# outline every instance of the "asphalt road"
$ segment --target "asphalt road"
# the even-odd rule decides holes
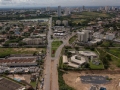
[[[45,65],[45,69],[44,74],[45,74],[44,79],[44,85],[43,89],[46,90],[50,90],[51,86],[50,88],[50,79],[51,75],[50,77],[51,72],[51,68],[50,70],[51,64],[51,41],[52,43],[51,38],[51,31],[52,33],[51,29],[52,19],[51,17],[49,20],[49,29],[47,37],[48,42],[47,49],[47,53]]]
[[[48,43],[47,49],[47,53],[45,65],[45,69],[44,74],[45,74],[44,79],[44,85],[43,89],[46,90],[59,90],[58,81],[58,77],[57,66],[59,62],[59,58],[61,53],[61,51],[64,46],[65,45],[69,45],[69,43],[68,42],[71,37],[75,35],[75,33],[74,33],[70,36],[65,39],[61,39],[62,42],[63,40],[63,43],[57,50],[55,54],[55,57],[51,57],[51,42],[54,40],[51,40],[51,36],[52,32],[51,28],[52,24],[52,18],[50,18],[49,21],[49,29],[47,37]]]

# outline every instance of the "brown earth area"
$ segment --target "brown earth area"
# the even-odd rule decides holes
[[[86,84],[81,82],[80,77],[80,76],[91,75],[105,76],[109,76],[108,77],[113,79],[109,82],[111,83],[101,84],[96,84],[100,87],[104,87],[108,90],[120,90],[119,81],[120,83],[120,74],[112,74],[108,73],[104,74],[100,72],[96,74],[91,74],[93,73],[87,74],[90,72],[87,72],[87,73],[83,71],[81,72],[74,72],[71,71],[67,72],[67,73],[63,75],[63,79],[64,79],[66,84],[72,87],[76,90],[90,90],[90,88],[93,84],[90,83]]]

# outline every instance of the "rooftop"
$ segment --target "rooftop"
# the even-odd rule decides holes
[[[89,51],[79,51],[79,55],[80,54],[84,56],[97,56],[97,54],[93,52]]]
[[[23,87],[23,86],[16,82],[10,80],[6,78],[0,78],[0,89],[3,90],[18,90]]]
[[[71,57],[71,61],[80,65],[86,62],[85,58],[80,56],[79,57],[78,55],[79,59],[76,59],[77,55],[75,55]]]

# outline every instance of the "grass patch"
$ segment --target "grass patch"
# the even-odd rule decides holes
[[[117,58],[111,55],[109,56],[111,57],[111,60],[109,61],[111,65],[115,65],[115,66],[120,68],[120,59]],[[113,48],[107,48],[107,49],[104,49],[106,52],[108,52],[112,54],[112,53],[115,53],[113,55],[114,55],[116,56],[120,54],[119,48],[118,50],[116,50],[117,48],[115,48],[113,49]],[[105,52],[103,52],[101,49],[97,49],[101,55],[101,53],[105,53]],[[119,54],[116,53],[117,51]],[[111,66],[110,68],[112,68]],[[110,49],[110,51],[109,50]],[[112,51],[110,52],[110,51]],[[112,49],[112,50],[111,50]],[[112,53],[111,52],[112,52]],[[116,54],[116,55],[115,54]]]
[[[111,59],[113,60],[110,62],[118,67],[120,67],[120,59],[117,59],[120,58],[120,48],[107,48],[109,49],[104,49],[105,51],[110,53],[118,57],[118,58],[114,57],[111,55]]]
[[[110,17],[110,15],[105,13],[93,12],[82,12],[81,15],[92,17]]]
[[[69,43],[72,44],[77,38],[76,34],[75,36],[74,36],[69,39]]]
[[[38,52],[43,50],[45,53],[45,48],[0,48],[0,58],[3,58],[11,54],[33,54],[34,52]]]
[[[73,23],[84,23],[86,20],[87,19],[73,19]]]
[[[59,62],[59,68],[62,69],[63,69],[63,57],[61,55]]]
[[[36,86],[36,82],[30,82],[30,86],[31,84],[34,89]]]
[[[119,43],[117,43],[110,41],[103,41],[101,45],[99,46],[104,47],[119,47],[120,45]]]
[[[106,13],[98,12],[89,12],[85,11],[81,13],[73,13],[71,16],[71,18],[76,19],[74,18],[81,19],[85,19],[94,18],[103,17],[107,18],[111,17],[111,15]]]
[[[88,64],[90,65],[90,69],[104,69],[104,66],[102,62],[98,65],[96,65],[91,62]]]
[[[120,48],[109,48],[107,49],[106,50],[106,51],[118,57],[119,59],[120,57]]]
[[[56,51],[58,48],[63,42],[61,41],[53,41],[51,47],[52,45],[51,52],[51,56],[54,57],[56,52]]]

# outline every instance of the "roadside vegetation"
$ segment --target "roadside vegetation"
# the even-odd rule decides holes
[[[59,90],[75,90],[75,89],[71,87],[66,84],[63,78],[63,75],[65,72],[58,70],[58,78],[59,86]]]
[[[69,44],[72,44],[77,38],[76,34],[75,36],[71,37],[69,40]]]
[[[34,81],[31,81],[30,84],[34,89],[36,86],[36,81],[32,82]]]
[[[51,50],[51,56],[54,57],[57,49],[58,49],[58,47],[64,42],[60,41],[53,41],[51,47],[52,47]]]

